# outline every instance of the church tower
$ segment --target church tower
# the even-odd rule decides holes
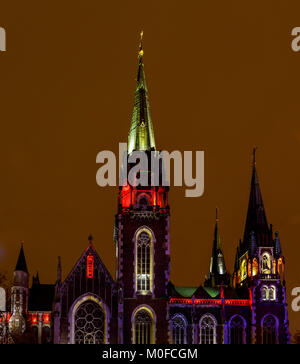
[[[28,292],[29,294],[28,285],[28,271],[24,251],[22,243],[16,266],[13,276],[13,285],[11,289],[11,309],[12,315],[9,321],[9,328],[11,333],[18,334],[22,334],[25,330],[26,326],[26,322],[25,318],[28,310]]]
[[[285,261],[282,251],[278,231],[274,237],[272,226],[268,224],[257,174],[255,155],[256,151],[254,148],[253,155],[253,159],[250,195],[243,240],[242,238],[237,249],[235,263],[233,278],[233,285],[239,290],[243,290],[248,289],[252,306],[252,343],[278,343],[282,344],[289,343],[290,337],[288,326],[284,265]]]
[[[152,183],[154,177],[150,165],[151,155],[158,156],[156,148],[148,98],[148,92],[145,79],[143,57],[142,33],[138,59],[138,69],[133,114],[128,139],[128,159],[134,151],[145,152],[149,163],[147,170],[138,170],[138,175],[144,175],[150,183],[146,185],[132,185],[126,179],[119,189],[118,210],[115,221],[115,238],[117,257],[117,280],[119,288],[119,295],[118,342],[128,344],[133,343],[137,344],[150,343],[169,343],[168,333],[169,329],[168,318],[168,303],[167,286],[169,281],[170,263],[168,187],[164,187],[161,182],[162,178],[161,167],[159,171],[159,184]],[[131,163],[126,163],[125,169],[129,172],[135,166]]]

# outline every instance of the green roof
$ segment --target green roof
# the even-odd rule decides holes
[[[213,298],[214,298],[220,293],[219,290],[215,289],[216,288],[207,287],[203,287],[204,290]]]
[[[181,296],[186,297],[191,297],[195,292],[198,288],[199,287],[189,287],[179,286],[175,286],[175,289]]]

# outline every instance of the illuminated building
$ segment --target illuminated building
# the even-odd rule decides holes
[[[34,331],[38,342],[71,343],[134,343],[223,344],[290,343],[290,338],[287,311],[285,281],[285,264],[278,233],[273,233],[272,226],[268,225],[258,180],[254,152],[250,196],[244,235],[237,249],[233,276],[227,270],[222,248],[217,215],[209,273],[202,287],[179,287],[170,282],[170,240],[169,236],[170,214],[168,199],[169,188],[162,185],[161,168],[158,186],[141,187],[125,184],[119,188],[118,209],[115,219],[114,232],[117,260],[116,279],[112,277],[96,251],[91,236],[87,247],[67,277],[62,281],[61,264],[59,259],[56,285],[42,285],[36,276],[30,290],[28,286],[28,272],[22,247],[14,276],[10,325],[12,331],[24,332],[25,328]],[[143,64],[143,48],[140,44],[138,70],[133,113],[128,139],[128,154],[138,149],[149,153],[156,150]],[[151,173],[147,171],[142,172],[151,180]],[[127,170],[133,167],[128,163]]]

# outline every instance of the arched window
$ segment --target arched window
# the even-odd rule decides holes
[[[268,300],[269,296],[268,288],[267,286],[263,286],[262,289],[262,300],[264,301]]]
[[[264,274],[271,274],[271,262],[270,255],[268,253],[264,253],[262,257],[261,264],[261,272]]]
[[[143,193],[144,194],[140,194],[138,197],[138,204],[142,206],[140,207],[145,207],[149,205],[150,204],[149,200],[149,196],[147,194]]]
[[[242,281],[247,278],[247,260],[245,259],[244,258],[241,264],[241,281]]]
[[[142,230],[137,237],[136,248],[136,291],[142,294],[146,294],[152,291],[152,241],[150,233],[146,230]]]
[[[276,344],[277,342],[277,323],[275,317],[272,315],[268,315],[263,318],[262,327],[262,343],[265,344]]]
[[[134,317],[134,344],[154,344],[154,330],[153,317],[149,310],[145,309],[141,309],[136,312],[136,313]]]
[[[215,318],[211,315],[204,315],[200,321],[200,344],[216,344],[216,322]]]
[[[276,288],[273,286],[272,285],[269,289],[269,300],[274,301],[272,300],[276,300]]]
[[[252,275],[255,276],[258,274],[258,263],[256,258],[253,259]]]
[[[183,316],[181,315],[175,315],[172,319],[172,328],[173,344],[186,344],[186,322]]]
[[[105,314],[103,310],[99,304],[91,300],[87,300],[81,304],[78,308],[75,313],[74,322],[74,344],[104,344],[106,340],[105,336],[106,326],[105,318]]]
[[[237,315],[233,317],[230,322],[230,344],[245,344],[245,324],[243,318],[238,315]]]

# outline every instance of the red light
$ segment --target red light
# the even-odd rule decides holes
[[[37,324],[38,320],[37,316],[38,315],[34,314],[32,316],[32,324]]]
[[[193,305],[191,304],[200,305],[222,305],[222,299],[194,299],[194,302],[193,299],[171,298],[169,302],[171,304],[176,304]],[[225,305],[238,306],[242,306],[249,305],[250,303],[248,299],[225,299]]]
[[[49,314],[45,314],[44,313],[43,318],[44,323],[48,324],[50,321],[50,315]]]
[[[130,207],[131,203],[131,189],[129,184],[126,185],[122,187],[121,196],[121,201],[122,207]]]
[[[92,277],[93,279],[94,263],[94,258],[92,254],[90,253],[87,257],[87,278],[91,279]]]

